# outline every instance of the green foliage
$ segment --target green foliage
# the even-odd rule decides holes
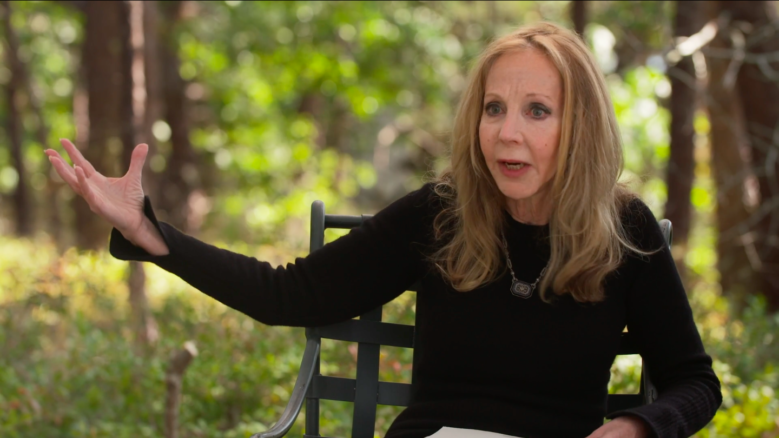
[[[666,86],[670,87],[665,76],[651,68],[640,66],[628,72],[624,77],[614,74],[607,76],[608,86],[622,135],[625,166],[623,173],[623,180],[628,182],[634,190],[638,191],[644,201],[656,212],[664,205],[666,197],[663,171],[669,154],[669,139],[667,127],[670,121],[669,112],[657,104],[657,95]]]
[[[464,54],[462,41],[450,33],[451,21],[427,6],[404,2],[387,3],[377,2],[337,3],[305,2],[257,3],[203,3],[201,12],[211,18],[184,23],[176,35],[182,58],[181,75],[201,87],[210,98],[200,103],[204,116],[193,133],[193,143],[223,171],[220,185],[232,195],[217,197],[215,209],[246,220],[248,226],[268,232],[275,230],[291,216],[305,216],[314,192],[330,206],[343,209],[342,199],[354,197],[361,190],[370,189],[376,181],[371,161],[378,131],[400,117],[420,117],[439,124],[450,115],[443,108],[452,104],[452,91],[440,72],[458,84],[462,82],[459,63]],[[235,224],[223,231],[228,239],[236,239],[245,232]],[[410,64],[414,68],[393,68]]]
[[[302,352],[302,344],[289,341],[303,336],[300,329],[265,327],[202,296],[190,297],[180,282],[158,269],[150,269],[149,276],[154,314],[163,335],[160,342],[145,354],[141,354],[131,340],[127,315],[125,276],[126,264],[113,260],[105,253],[79,255],[71,250],[59,259],[55,248],[45,242],[28,243],[3,240],[4,257],[0,263],[1,271],[19,273],[4,278],[0,323],[3,337],[0,370],[0,435],[9,437],[56,436],[161,436],[165,395],[165,371],[170,354],[188,340],[193,340],[201,351],[186,373],[181,420],[186,436],[222,436],[221,431],[242,427],[256,432],[279,416],[291,389]]]
[[[200,352],[185,374],[180,423],[185,436],[214,437],[247,437],[275,423],[289,398],[302,354],[304,336],[301,329],[264,326],[194,291],[175,276],[147,264],[148,285],[152,310],[162,335],[160,342],[145,352],[133,343],[128,316],[125,264],[104,253],[79,254],[70,249],[61,258],[48,240],[28,241],[1,238],[0,272],[10,273],[0,278],[0,435],[11,437],[43,436],[52,437],[162,436],[166,369],[170,355],[189,339],[195,342]],[[779,330],[779,316],[767,317],[762,301],[754,301],[741,321],[730,316],[726,300],[702,292],[693,296],[692,305],[703,337],[715,361],[714,367],[723,384],[724,404],[713,421],[697,437],[765,437],[776,432],[779,405],[775,393],[779,377],[773,337]],[[356,345],[327,341],[323,343],[323,374],[346,377],[355,376]],[[622,356],[614,362],[609,390],[613,393],[637,393],[641,362],[639,356]],[[410,382],[412,350],[383,348],[381,354],[380,380]],[[330,436],[348,436],[351,422],[351,403],[322,402],[322,432]],[[385,321],[413,324],[415,295],[408,292],[386,306]],[[267,260],[288,260],[295,256],[265,246],[253,251],[243,246],[229,248]],[[378,409],[377,434],[381,437],[401,408],[382,406]],[[292,432],[292,437],[302,433],[302,415]]]
[[[29,112],[22,118],[24,158],[30,184],[33,190],[42,191],[45,186],[50,165],[41,152],[44,147],[54,145],[59,137],[75,137],[75,129],[71,114],[75,75],[77,63],[73,51],[82,42],[82,25],[78,16],[67,8],[42,2],[14,2],[10,4],[12,11],[11,21],[19,43],[19,58],[26,66],[33,81],[32,86],[33,97],[40,107],[48,135],[46,145],[41,145],[36,134],[41,122]],[[18,174],[11,164],[9,149],[3,146],[0,150],[0,196],[12,193],[18,182]],[[3,61],[0,65],[0,85],[4,86],[10,79],[10,70]],[[30,107],[29,97],[24,92],[24,98],[20,98],[18,103],[24,107]],[[6,121],[7,105],[0,105],[0,120]],[[5,121],[0,126],[0,138],[7,139]],[[0,59],[5,56],[6,45],[0,46]]]
[[[488,40],[523,23],[543,19],[566,24],[566,2],[229,2],[198,2],[196,15],[164,30],[165,41],[177,49],[190,103],[191,136],[211,206],[201,239],[280,265],[302,254],[307,242],[308,210],[312,200],[323,199],[331,213],[374,212],[398,193],[418,187],[426,171],[445,165],[445,145],[453,113],[471,61]],[[170,274],[147,264],[149,302],[161,334],[160,342],[144,352],[133,342],[127,301],[126,264],[101,254],[58,253],[44,237],[30,241],[0,238],[0,437],[155,437],[163,435],[165,372],[171,353],[192,339],[201,351],[186,373],[180,420],[182,436],[246,438],[275,422],[288,400],[302,353],[304,335],[300,329],[264,326],[201,295]],[[766,315],[764,303],[754,299],[741,316],[735,316],[719,290],[713,221],[714,200],[705,140],[697,142],[694,225],[684,261],[688,270],[687,285],[696,322],[723,386],[725,400],[715,419],[697,437],[766,437],[779,435],[777,318]],[[604,70],[624,140],[626,179],[660,218],[666,197],[664,174],[669,153],[668,114],[663,105],[671,90],[657,54],[669,43],[670,2],[589,2],[592,13],[586,36]],[[72,8],[53,2],[12,2],[12,22],[21,42],[20,55],[32,73],[34,93],[42,105],[50,148],[59,137],[75,138],[73,109],[84,18]],[[49,170],[35,134],[38,121],[28,113],[24,119],[24,153],[33,192],[41,199]],[[333,376],[354,376],[356,346],[324,342],[322,369]],[[639,356],[625,356],[614,362],[609,391],[621,393],[637,392],[640,372]],[[381,351],[381,380],[410,382],[411,350],[386,348]],[[349,436],[352,404],[323,402],[322,433],[332,436]],[[385,321],[413,323],[415,295],[405,294],[385,308]],[[6,148],[0,148],[0,196],[9,196],[18,181]],[[161,154],[150,158],[153,172],[165,170],[164,154],[170,150],[170,127],[158,120],[154,130]],[[378,410],[377,435],[382,436],[401,409],[382,405]],[[700,140],[709,133],[708,118],[698,113],[694,123]],[[0,86],[8,81],[8,69],[0,63]],[[290,436],[302,435],[300,418]],[[73,196],[62,189],[60,202]],[[329,241],[340,234],[328,230]],[[7,116],[0,105],[0,120]]]
[[[219,437],[245,437],[265,429],[278,419],[291,393],[303,352],[304,336],[301,328],[267,327],[192,290],[174,276],[153,266],[147,269],[152,308],[162,336],[160,342],[145,352],[133,343],[126,298],[125,264],[103,253],[78,254],[70,250],[60,258],[51,243],[45,240],[33,242],[3,239],[0,271],[13,274],[2,277],[0,301],[0,435],[7,437],[45,436],[49,437],[156,436],[162,435],[165,393],[165,373],[171,353],[188,340],[193,340],[200,352],[186,371],[180,421],[184,436]],[[354,376],[356,347],[326,342],[323,349],[323,370],[333,375]],[[389,349],[381,353],[381,379],[389,381],[410,381],[411,350]],[[345,433],[344,425],[351,425],[351,405],[342,404],[323,413],[323,429],[337,436]],[[413,323],[414,295],[406,294],[391,304],[386,313],[387,321]],[[400,410],[382,406],[379,427],[385,431]],[[256,255],[265,259],[292,258],[292,254],[273,254],[266,248]],[[299,421],[292,433],[299,436],[302,425]]]

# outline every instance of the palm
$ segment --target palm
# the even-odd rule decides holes
[[[70,167],[56,151],[49,149],[45,151],[57,172],[62,178],[76,193],[84,198],[89,205],[91,210],[105,219],[120,231],[132,233],[140,227],[143,217],[143,200],[144,196],[141,180],[141,172],[148,149],[146,145],[138,145],[133,152],[130,168],[122,178],[108,178],[96,171],[92,166],[80,153],[71,142],[62,139],[62,144],[77,168]]]
[[[118,229],[134,230],[140,225],[140,221],[133,223],[132,218],[141,219],[136,213],[143,210],[143,195],[140,179],[128,173],[120,178],[107,178],[96,172],[92,177],[88,178],[93,194],[93,199],[89,203],[93,211],[108,220]]]

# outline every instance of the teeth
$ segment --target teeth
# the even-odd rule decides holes
[[[513,170],[517,170],[522,168],[526,165],[523,163],[505,163],[506,167],[509,169]]]

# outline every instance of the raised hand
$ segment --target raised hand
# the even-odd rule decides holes
[[[142,169],[148,150],[148,145],[140,144],[133,150],[130,167],[126,174],[120,178],[112,178],[103,176],[87,161],[73,144],[68,139],[60,139],[61,143],[74,164],[72,168],[54,149],[46,149],[45,153],[59,175],[76,193],[84,198],[89,205],[91,210],[108,221],[126,237],[133,236],[139,232],[143,223],[144,216],[143,211],[144,193],[142,187]]]

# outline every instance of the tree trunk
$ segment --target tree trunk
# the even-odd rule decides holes
[[[693,62],[691,56],[685,56],[676,65],[667,69],[672,91],[670,102],[671,123],[670,130],[670,154],[667,170],[667,189],[668,195],[664,217],[672,221],[674,229],[674,244],[686,248],[690,230],[692,206],[690,200],[690,196],[693,183],[695,162],[694,157],[694,115],[696,107],[696,92],[697,82]],[[699,2],[675,1],[677,9],[674,26],[674,37],[690,37],[702,27],[700,21],[701,9]]]
[[[107,175],[118,175],[121,171],[115,158],[122,152],[122,110],[124,74],[123,49],[123,30],[127,19],[123,2],[119,1],[107,1],[105,2],[87,2],[85,8],[85,37],[83,49],[83,62],[85,69],[88,105],[89,132],[87,141],[77,145],[86,159],[99,171]],[[78,246],[87,249],[97,249],[105,247],[110,228],[109,224],[90,210],[88,204],[80,197],[74,197],[74,205]]]
[[[774,7],[771,2],[761,1],[742,2],[724,1],[721,8],[730,13],[732,20],[749,23],[751,31],[745,38],[745,48],[749,56],[738,73],[736,84],[741,96],[746,131],[749,137],[750,149],[760,193],[760,206],[753,215],[756,249],[759,257],[763,291],[771,311],[779,311],[779,140],[777,134],[779,124],[779,61],[771,61],[759,55],[779,52],[779,35],[775,30],[775,23],[771,23],[770,8]]]
[[[163,9],[164,24],[160,26],[161,32],[158,48],[164,94],[164,116],[171,130],[170,144],[171,148],[165,171],[161,178],[159,194],[160,198],[159,204],[166,220],[172,225],[187,232],[193,232],[188,221],[190,215],[189,198],[193,191],[199,184],[199,177],[196,165],[196,155],[189,139],[189,124],[187,118],[188,101],[186,95],[186,83],[179,74],[180,64],[177,41],[172,30],[181,17],[186,2],[168,2]]]
[[[23,89],[23,67],[18,55],[18,42],[11,21],[11,9],[9,1],[1,1],[0,5],[2,6],[3,26],[5,30],[6,52],[6,57],[11,73],[6,89],[7,106],[8,110],[6,126],[12,161],[18,176],[16,187],[13,196],[15,211],[15,217],[16,233],[20,236],[29,236],[33,229],[33,219],[32,206],[28,184],[27,172],[24,164],[22,148],[21,111],[19,103],[19,91]]]
[[[41,148],[48,147],[49,128],[43,115],[43,111],[33,79],[27,66],[18,57],[17,53],[18,45],[10,23],[6,23],[8,59],[13,71],[19,78],[18,83],[22,84],[29,107],[36,120],[37,124],[34,135]],[[57,199],[58,190],[60,186],[53,178],[49,177],[44,191],[47,199],[46,206],[46,212],[48,232],[60,246],[62,231],[62,224]],[[51,177],[56,173],[48,162],[44,162],[44,168],[48,170]],[[8,2],[4,2],[8,16],[10,14]],[[29,219],[28,223],[32,224],[35,219]],[[32,211],[30,215],[35,216]]]
[[[152,134],[152,127],[154,122],[162,118],[162,103],[163,86],[161,80],[159,53],[159,6],[157,1],[145,1],[143,5],[143,32],[144,38],[143,51],[145,60],[144,64],[146,101],[142,131],[144,136],[141,140],[149,145],[149,157],[159,153],[156,139]],[[147,159],[145,164],[144,175],[144,190],[157,198],[159,179],[149,170],[149,160]]]
[[[749,224],[751,209],[745,202],[748,198],[745,192],[745,184],[747,180],[754,177],[744,156],[747,148],[738,93],[731,87],[727,87],[723,80],[731,60],[707,56],[706,62],[708,67],[708,85],[706,99],[711,125],[710,137],[712,170],[717,190],[716,219],[718,232],[717,251],[717,266],[720,273],[720,283],[723,295],[727,296],[738,310],[745,306],[745,297],[760,289],[761,277],[753,262],[759,264],[755,250],[755,244]],[[710,43],[710,47],[717,49],[724,49],[729,47],[726,34],[721,33]]]
[[[72,106],[73,108],[73,117],[75,128],[75,145],[81,149],[89,142],[90,121],[89,116],[89,97],[87,88],[86,71],[86,67],[82,61],[77,65],[75,74]],[[72,227],[67,227],[74,231],[75,245],[79,246],[78,242],[79,228],[78,221],[80,213],[77,209],[81,207],[75,195],[71,201],[71,207],[74,211]],[[73,244],[70,240],[65,244]],[[84,215],[85,218],[89,216]]]
[[[48,232],[53,239],[59,249],[63,247],[63,225],[58,201],[59,197],[59,191],[62,185],[56,182],[53,177],[56,172],[48,162],[43,162],[49,176],[46,180],[46,185],[44,191],[46,199],[46,207],[47,226]],[[36,95],[33,80],[27,69],[25,69],[25,79],[26,87],[29,98],[30,107],[35,115],[38,123],[35,134],[37,141],[43,149],[49,146],[49,128],[44,117],[41,104]]]
[[[123,25],[124,71],[123,97],[122,102],[123,112],[122,147],[123,169],[129,169],[132,152],[137,144],[148,141],[151,136],[150,127],[146,114],[147,104],[150,98],[147,87],[146,76],[146,37],[144,29],[145,11],[151,2],[131,1],[125,3],[126,13]],[[136,341],[142,348],[155,343],[159,337],[157,325],[150,311],[145,290],[145,273],[143,263],[131,261],[129,265],[128,284],[132,323]]]
[[[570,9],[571,17],[575,32],[583,38],[587,20],[586,7],[586,1],[571,1],[569,5],[570,5]]]

